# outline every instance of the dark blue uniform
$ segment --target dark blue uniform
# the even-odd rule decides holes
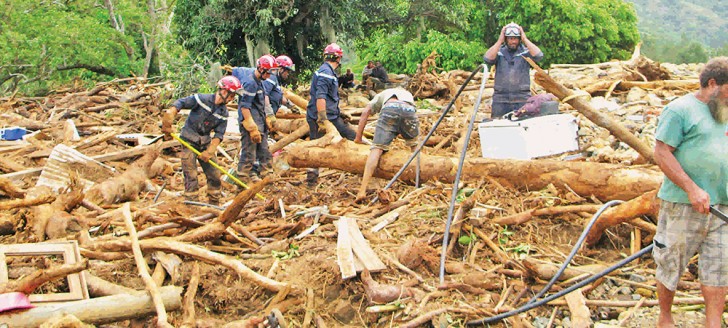
[[[262,82],[265,89],[266,94],[268,95],[270,104],[274,115],[276,114],[280,107],[282,103],[283,96],[283,92],[277,74],[271,74],[269,78]]]
[[[309,126],[309,136],[312,141],[321,137],[319,133],[319,126],[317,122],[318,114],[316,106],[317,99],[326,99],[326,114],[327,118],[335,127],[341,136],[349,140],[354,140],[356,136],[356,132],[340,117],[338,83],[338,77],[333,68],[328,62],[324,62],[313,75],[310,90],[310,100],[307,106],[307,122]],[[318,169],[310,169],[307,173],[307,180],[311,184],[318,180]]]
[[[241,139],[241,152],[238,167],[238,172],[242,175],[246,175],[255,174],[254,165],[257,158],[261,166],[265,167],[269,166],[271,155],[268,149],[268,131],[265,122],[265,90],[263,85],[263,81],[255,76],[255,69],[249,68],[234,68],[232,75],[239,78],[242,84],[241,95],[238,101],[238,121],[240,125]],[[244,118],[241,108],[248,108],[262,138],[261,143],[254,143],[250,137],[250,133],[241,125]]]
[[[486,64],[496,66],[494,93],[492,100],[492,108],[491,117],[495,118],[518,109],[523,106],[531,95],[530,86],[529,64],[523,57],[527,57],[539,62],[544,56],[542,52],[534,56],[530,55],[529,51],[523,44],[519,44],[516,50],[512,51],[505,45],[499,49],[496,59],[491,61],[484,57]]]
[[[178,109],[191,109],[179,136],[198,151],[205,151],[213,138],[223,139],[227,124],[228,112],[225,104],[216,105],[214,101],[215,94],[196,94],[175,101],[172,105]],[[181,161],[186,192],[194,192],[198,190],[199,186],[195,161],[198,157],[190,150],[185,147],[182,151]],[[219,191],[221,186],[220,173],[210,163],[198,161],[207,179],[208,189],[208,195]],[[216,159],[214,153],[212,159]],[[209,135],[214,132],[213,137]]]

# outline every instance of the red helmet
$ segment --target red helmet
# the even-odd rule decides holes
[[[275,57],[271,55],[262,55],[257,61],[257,68],[265,70],[265,71],[278,67]]]
[[[285,55],[281,55],[275,58],[278,67],[282,67],[291,71],[295,71],[295,65],[290,57],[289,57]]]
[[[334,55],[338,57],[342,57],[343,55],[343,51],[339,45],[335,43],[330,43],[332,44],[327,45],[324,51],[324,55]]]
[[[222,90],[226,90],[234,93],[238,91],[238,90],[242,88],[241,81],[240,83],[239,79],[233,76],[224,76],[224,77],[220,79],[217,83],[217,87]]]

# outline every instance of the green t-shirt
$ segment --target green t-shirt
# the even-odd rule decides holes
[[[659,119],[655,137],[660,141],[675,148],[674,155],[687,175],[700,187],[709,194],[711,204],[728,204],[728,124],[722,124],[715,121],[711,115],[708,106],[696,98],[694,94],[689,94],[673,101],[665,107]],[[689,204],[687,193],[666,177],[658,193],[658,197],[666,201]]]

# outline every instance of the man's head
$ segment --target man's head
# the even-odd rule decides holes
[[[511,24],[506,25],[504,34],[506,39],[506,45],[509,50],[515,50],[519,46],[521,38],[521,34],[520,29],[518,25],[514,23],[509,23]]]
[[[236,77],[232,76],[225,76],[218,81],[217,84],[218,91],[216,95],[215,103],[219,104],[226,103],[232,101],[237,93],[242,87],[241,83]]]
[[[372,61],[368,61],[367,66],[369,68],[373,68],[374,66],[374,62]]]
[[[262,55],[256,62],[256,74],[258,78],[263,79],[268,79],[270,76],[270,70],[278,67],[275,57],[271,55]]]
[[[340,64],[341,57],[343,56],[343,51],[339,45],[335,43],[331,43],[325,47],[323,55],[324,55],[324,60],[330,63],[336,63],[336,66]]]
[[[285,55],[281,55],[275,58],[275,60],[277,65],[280,69],[279,74],[279,76],[286,80],[287,80],[290,74],[290,72],[295,71],[295,65],[290,57],[289,57]]]
[[[350,68],[347,68],[347,72],[346,70],[347,76],[349,74],[353,74]]]
[[[701,89],[701,93],[708,96],[708,106],[713,117],[716,121],[723,124],[728,123],[728,57],[717,57],[710,60],[703,69],[699,77]]]
[[[382,65],[383,64],[379,61],[376,61],[375,67],[376,66],[377,67],[381,67]]]

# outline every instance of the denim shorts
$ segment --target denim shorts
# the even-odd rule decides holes
[[[416,113],[415,107],[401,102],[391,102],[385,104],[380,112],[375,131],[372,148],[377,148],[385,151],[389,151],[389,146],[393,140],[397,135],[401,135],[408,146],[414,146],[417,142],[416,138],[419,134],[419,122]]]
[[[660,208],[657,231],[654,239],[653,257],[657,265],[655,278],[672,291],[676,289],[678,282],[688,263],[695,254],[699,254],[698,273],[701,284],[706,286],[721,287],[728,287],[728,223],[713,215],[701,214],[692,209],[691,204],[674,203],[662,200]],[[719,210],[724,211],[728,208],[726,205],[717,205]]]

